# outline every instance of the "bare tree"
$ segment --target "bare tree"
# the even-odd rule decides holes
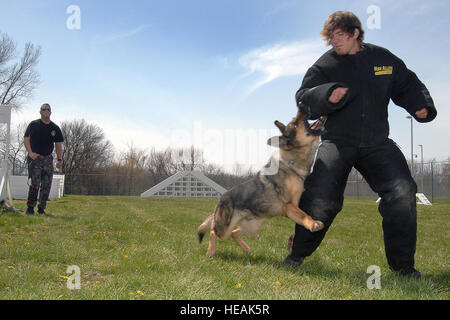
[[[39,76],[35,68],[38,63],[39,58],[41,54],[41,48],[30,43],[26,43],[23,55],[18,62],[14,62],[16,55],[16,43],[5,33],[0,33],[0,104],[9,105],[15,109],[20,108],[25,99],[29,98],[39,82]]]
[[[448,157],[446,162],[442,162],[441,165],[441,171],[439,177],[439,182],[447,189],[447,193],[450,188],[450,157]]]
[[[10,136],[10,142],[8,152],[6,149],[6,126],[0,126],[0,154],[2,158],[6,158],[5,153],[7,153],[8,164],[11,169],[13,175],[21,175],[26,173],[27,169],[27,165],[26,161],[27,153],[23,143],[23,136],[27,126],[27,122],[21,122],[16,127],[11,129]]]
[[[192,146],[188,148],[173,148],[169,147],[162,151],[158,151],[152,148],[148,154],[145,165],[147,172],[154,177],[155,184],[180,171],[189,170],[199,170],[203,171],[207,166],[203,156],[203,151]]]
[[[203,155],[203,150],[197,149],[193,146],[192,146],[188,148],[182,148],[172,149],[172,157],[177,168],[177,171],[182,171],[189,170],[191,171],[196,170],[202,170],[205,165],[205,161]]]
[[[26,173],[27,169],[27,152],[24,145],[23,138],[25,130],[26,130],[27,124],[26,122],[22,122],[17,125],[11,132],[11,138],[9,158],[10,163],[12,170],[12,175],[21,175]]]
[[[121,156],[120,167],[120,171],[125,174],[122,181],[121,185],[127,185],[127,194],[129,195],[134,194],[135,189],[143,184],[144,169],[148,156],[146,153],[146,150],[139,149],[132,144],[130,144],[125,152]]]
[[[89,124],[83,119],[79,120],[65,121],[61,124],[61,128],[64,137],[63,158],[62,171],[66,174],[90,173],[101,168],[106,168],[111,162],[113,155],[113,146],[105,137],[103,130],[95,124]]]
[[[132,144],[129,145],[128,146],[128,150],[122,153],[121,158],[121,165],[129,171],[129,172],[134,173],[144,169],[147,158],[146,150],[142,150],[136,147]]]
[[[158,183],[172,175],[176,173],[177,169],[172,158],[172,149],[168,148],[163,151],[158,151],[153,148],[149,151],[148,159],[146,165],[147,172],[153,177],[153,183]]]

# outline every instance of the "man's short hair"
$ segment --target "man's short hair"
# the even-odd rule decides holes
[[[357,16],[351,12],[347,11],[338,11],[331,14],[326,21],[321,32],[320,33],[323,39],[330,45],[332,33],[337,29],[340,29],[349,34],[353,36],[355,29],[359,29],[360,34],[357,40],[362,43],[364,36],[364,31],[362,27],[361,23]]]
[[[45,104],[42,104],[40,108],[42,109],[43,108],[48,107],[46,108],[51,108],[49,104],[47,103],[43,103]]]

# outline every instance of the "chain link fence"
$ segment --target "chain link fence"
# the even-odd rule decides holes
[[[150,174],[141,174],[137,175],[129,174],[108,174],[86,174],[66,175],[65,180],[65,194],[92,195],[118,195],[137,196],[168,177],[156,177]],[[436,197],[450,197],[450,162],[429,162],[415,164],[411,171],[418,187],[418,192],[424,193],[431,202]],[[358,198],[377,198],[378,196],[358,172],[354,168],[349,176],[345,192],[345,196]],[[249,176],[244,177],[228,175],[205,175],[226,189],[228,189],[250,178]]]
[[[65,176],[65,187],[64,194],[89,195],[114,195],[137,196],[169,177],[170,176],[157,176],[150,174],[112,174],[107,173],[103,174],[77,174]],[[225,174],[204,174],[209,178],[226,189],[231,189],[232,187],[249,179],[251,176],[236,176]]]
[[[410,165],[411,172],[418,188],[418,193],[424,193],[429,200],[433,202],[435,197],[450,197],[450,162],[444,161],[440,162],[436,162],[419,163],[415,163],[412,169]],[[349,177],[345,191],[345,195],[358,198],[377,197],[379,196],[373,191],[357,170],[353,169]]]

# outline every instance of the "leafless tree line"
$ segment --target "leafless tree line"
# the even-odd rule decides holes
[[[64,122],[62,128],[65,138],[63,157],[63,171],[66,175],[66,191],[70,193],[91,194],[137,195],[176,173],[180,171],[191,170],[197,170],[201,171],[219,184],[227,188],[248,178],[253,172],[242,172],[237,168],[233,174],[227,173],[221,168],[207,162],[203,155],[203,151],[193,147],[185,148],[174,148],[168,147],[163,150],[157,150],[153,147],[146,149],[141,149],[131,144],[123,152],[114,152],[113,146],[104,136],[102,129],[96,125],[88,124],[83,120],[69,122]],[[78,154],[91,153],[84,156]]]

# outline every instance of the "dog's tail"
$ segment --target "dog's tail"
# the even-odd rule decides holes
[[[199,227],[198,230],[198,235],[199,243],[201,243],[206,232],[210,230],[214,219],[214,213],[212,214],[210,214]]]

